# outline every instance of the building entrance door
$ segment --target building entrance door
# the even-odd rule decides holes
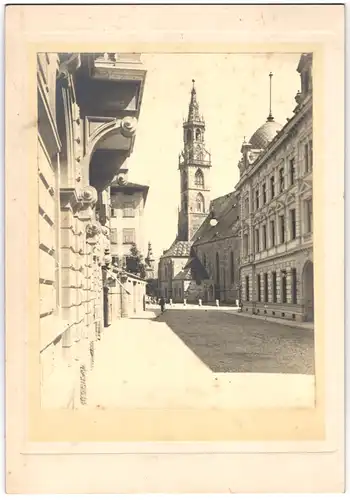
[[[311,261],[307,261],[304,267],[303,274],[303,283],[304,305],[304,317],[306,321],[310,322],[314,321],[314,281],[313,264]]]
[[[111,323],[111,304],[109,300],[109,290],[106,286],[103,289],[103,309],[104,323],[104,327],[108,327]]]

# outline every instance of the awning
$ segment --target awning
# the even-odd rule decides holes
[[[112,274],[111,271],[110,272],[107,268],[107,272],[110,276],[111,277],[117,281],[118,283],[122,288],[128,295],[132,295],[131,294],[127,289],[121,282],[117,277],[116,274]]]

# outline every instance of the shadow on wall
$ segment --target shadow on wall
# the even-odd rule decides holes
[[[309,374],[314,374],[314,336],[313,331],[308,331],[289,326],[273,324],[256,319],[246,318],[215,311],[206,311],[204,307],[201,311],[166,310],[164,314],[157,316],[153,321],[166,323],[184,344],[204,363],[214,372]]]

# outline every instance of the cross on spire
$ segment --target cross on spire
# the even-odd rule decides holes
[[[273,74],[271,71],[269,74],[270,81],[270,85],[269,102],[269,114],[267,120],[268,121],[274,121],[274,118],[272,114],[272,80]]]

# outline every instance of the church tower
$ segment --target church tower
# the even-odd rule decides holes
[[[181,206],[179,210],[178,223],[178,233],[177,240],[184,241],[190,241],[209,213],[210,201],[210,188],[209,177],[211,165],[211,156],[205,148],[205,124],[203,116],[200,115],[195,86],[195,81],[192,80],[193,84],[187,120],[183,124],[183,135],[184,147],[179,159]]]

